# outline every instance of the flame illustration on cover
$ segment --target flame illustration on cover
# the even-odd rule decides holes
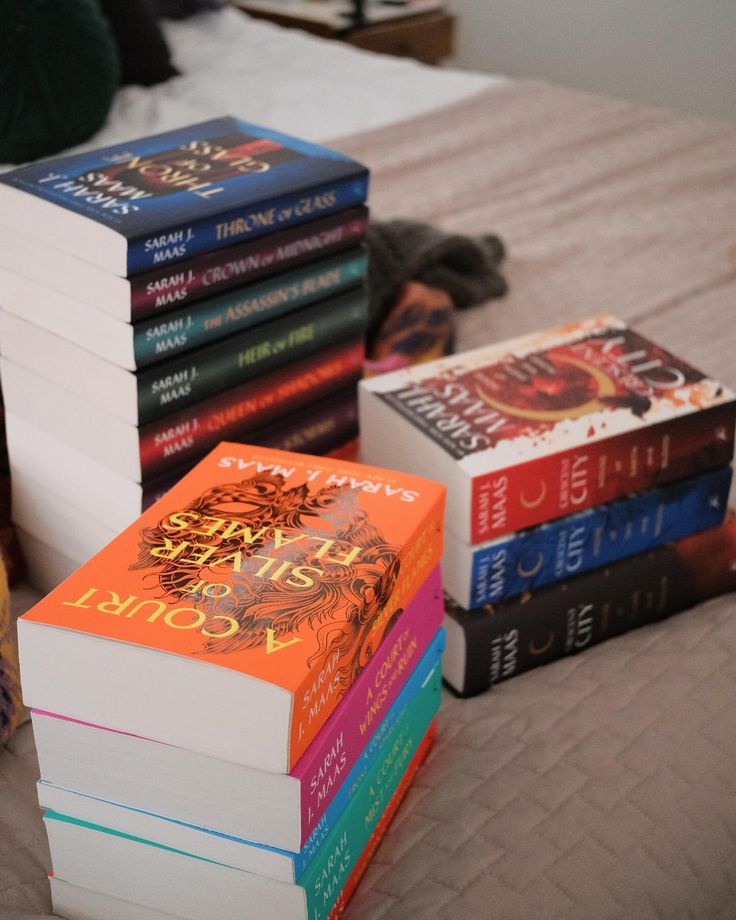
[[[334,672],[341,696],[368,662],[383,633],[389,629],[402,610],[391,611],[383,631],[373,630],[390,597],[400,570],[397,547],[390,545],[359,504],[356,492],[339,486],[326,486],[311,493],[307,482],[290,488],[280,474],[261,473],[241,481],[216,485],[178,511],[167,514],[157,525],[140,531],[139,559],[129,569],[145,571],[147,584],[171,603],[183,601],[206,614],[204,653],[225,654],[250,649],[281,649],[289,644],[302,626],[314,629],[318,646],[307,662],[309,668],[320,668],[337,654],[339,662]],[[196,552],[188,551],[196,539]]]

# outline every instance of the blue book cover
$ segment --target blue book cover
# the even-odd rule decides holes
[[[441,657],[445,642],[445,632],[441,627],[431,641],[377,730],[370,740],[302,849],[296,853],[262,844],[126,806],[110,803],[116,811],[138,814],[187,829],[191,832],[192,847],[178,851],[206,859],[207,848],[197,841],[198,835],[210,836],[235,845],[231,861],[213,860],[238,868],[245,868],[237,853],[242,847],[255,848],[263,853],[271,853],[289,861],[293,867],[293,882],[299,882],[318,856],[325,856],[330,841],[345,834],[363,836],[368,822],[364,818],[364,811],[379,786],[386,783],[387,801],[438,708],[441,691]],[[135,837],[143,842],[172,849],[158,839]],[[388,757],[391,762],[391,769],[384,769],[380,780],[376,774]],[[401,758],[392,753],[400,740],[402,749]],[[90,823],[71,815],[66,818],[84,824]],[[81,799],[95,799],[80,793],[70,793]],[[57,813],[49,809],[45,817],[56,817]],[[356,845],[353,849],[356,857],[362,847]],[[404,736],[411,737],[411,744],[404,744]],[[316,866],[309,876],[319,874]],[[112,827],[111,833],[124,833]]]
[[[321,146],[227,116],[192,126],[88,152],[58,157],[25,166],[0,176],[1,183],[88,218],[127,240],[127,266],[117,266],[120,274],[134,274],[363,203],[367,194],[367,169],[346,156]],[[74,241],[59,240],[60,249],[73,245]],[[15,211],[23,204],[12,198]]]
[[[653,548],[659,545],[721,524],[725,514],[732,475],[731,467],[724,467],[668,485],[650,489],[476,546],[466,548],[472,555],[469,582],[458,586],[448,582],[456,580],[445,565],[446,587],[462,606],[472,608],[497,602]]]

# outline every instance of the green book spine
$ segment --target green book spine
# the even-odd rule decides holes
[[[139,368],[205,345],[357,286],[364,282],[367,266],[367,256],[364,249],[358,248],[246,287],[140,322],[134,326],[134,353],[136,364]]]
[[[441,696],[441,667],[439,662],[425,680],[421,690],[409,705],[395,725],[390,744],[382,752],[363,779],[339,822],[319,845],[319,850],[298,882],[306,891],[308,920],[326,920],[342,889],[424,736],[438,708]]]
[[[138,372],[138,412],[141,425],[286,364],[322,349],[331,344],[362,335],[366,325],[368,304],[366,290],[360,289],[307,307],[301,310],[151,368]]]

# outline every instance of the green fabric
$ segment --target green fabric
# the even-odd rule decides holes
[[[51,155],[86,140],[103,125],[119,83],[119,65],[116,46],[108,24],[94,0],[0,0],[0,163],[19,163]]]

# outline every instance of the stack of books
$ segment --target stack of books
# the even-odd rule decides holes
[[[473,696],[499,681],[677,611],[736,586],[733,567],[736,523],[725,518],[731,481],[736,399],[731,391],[610,316],[598,316],[379,377],[359,385],[362,459],[441,479],[449,488],[443,575],[447,598],[445,679],[460,695]]]
[[[38,789],[51,848],[53,911],[67,918],[229,920],[323,920],[339,916],[433,740],[440,696],[443,602],[439,570],[442,547],[444,488],[419,477],[327,459],[223,442],[129,528],[18,621],[24,701],[31,706],[42,777]]]
[[[100,549],[221,439],[239,440],[314,453],[348,450],[357,430],[356,383],[361,371],[367,310],[365,249],[367,170],[339,153],[230,118],[220,119],[119,145],[22,167],[0,178],[0,341],[14,512],[37,585],[47,589]]]

